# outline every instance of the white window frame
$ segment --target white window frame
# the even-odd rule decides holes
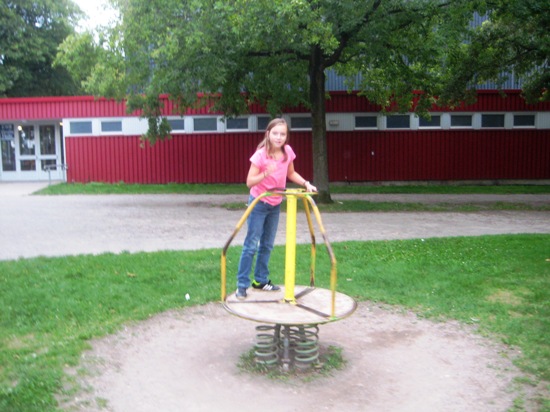
[[[499,130],[506,129],[506,113],[498,112],[484,112],[479,114],[480,116],[480,128],[485,130],[486,129],[492,129]],[[483,116],[501,116],[503,120],[503,125],[501,126],[483,126]]]
[[[380,117],[378,114],[373,114],[367,113],[369,114],[361,113],[357,113],[353,115],[353,130],[377,130],[379,129]],[[357,127],[356,124],[356,119],[363,117],[375,118],[376,122],[376,126],[372,127]]]
[[[420,124],[421,118],[415,115],[415,119],[417,123],[417,128],[420,130],[438,130],[443,128],[443,113],[439,112],[434,112],[436,113],[430,113],[430,115],[433,119],[434,116],[438,116],[440,121],[439,120],[439,125],[433,126],[434,125],[426,126]]]
[[[124,123],[123,119],[109,118],[105,118],[107,119],[99,119],[99,129],[100,135],[123,135],[124,131]],[[103,131],[103,123],[120,123],[120,130],[114,131]]]
[[[396,114],[392,116],[384,116],[385,120],[384,122],[386,131],[387,130],[412,130],[412,126],[411,115],[409,114]],[[398,116],[403,117],[407,117],[408,115],[409,121],[409,126],[407,127],[388,127],[388,119],[391,117],[396,117]]]
[[[90,136],[94,135],[94,119],[67,119],[65,123],[64,124],[68,123],[68,127],[66,132],[64,132],[66,135],[71,136]],[[74,123],[89,123],[91,126],[91,131],[89,132],[79,132],[73,133],[71,130],[71,124]]]
[[[186,133],[186,121],[185,117],[167,117],[167,120],[168,122],[173,121],[182,121],[183,123],[183,128],[179,129],[181,128],[174,129],[170,123],[171,129],[170,133],[173,134],[179,134]]]
[[[223,132],[223,130],[220,130],[221,116],[193,116],[188,118],[191,118],[190,123],[192,127],[191,132],[194,133],[216,133]],[[213,130],[195,130],[195,122],[196,118],[197,120],[206,119],[215,119],[216,128]]]
[[[254,124],[250,124],[251,130],[254,130],[260,132],[264,132],[267,127],[267,126],[271,120],[271,116],[267,114],[259,114],[255,116],[254,117]],[[266,124],[266,128],[260,128],[259,124],[260,122],[260,118],[264,118],[264,117],[268,119],[268,121]]]
[[[293,115],[289,115],[289,126],[292,131],[311,131],[313,127],[293,127],[292,124],[292,119],[306,118],[311,120],[312,122],[312,116],[309,114],[291,114]]]
[[[452,129],[473,129],[474,127],[475,121],[475,117],[473,113],[465,112],[452,112],[454,113],[450,113],[449,120],[449,128]],[[454,126],[452,124],[452,120],[453,116],[470,116],[471,122],[469,126],[464,125]]]
[[[515,112],[517,113],[512,113],[512,118],[511,127],[514,129],[535,129],[537,124],[537,113],[533,112]],[[532,116],[534,121],[532,125],[517,125],[519,126],[514,125],[515,117],[517,116]]]
[[[248,116],[240,116],[231,119],[239,120],[246,119],[247,121],[247,128],[228,128],[228,123],[227,125],[228,120],[231,120],[229,118],[225,118],[223,124],[224,122],[224,132],[231,133],[247,132],[251,130],[252,117]]]

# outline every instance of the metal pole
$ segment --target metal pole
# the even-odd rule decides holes
[[[284,300],[289,303],[296,303],[294,292],[295,286],[296,243],[296,231],[297,195],[287,192],[287,213],[286,236],[285,272],[285,293]]]

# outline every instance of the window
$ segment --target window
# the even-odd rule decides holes
[[[385,119],[387,119],[387,123],[386,124],[388,129],[406,128],[410,128],[410,116],[408,115],[393,115],[395,116],[390,116]]]
[[[213,117],[214,118],[195,118],[193,119],[194,125],[194,130],[195,132],[200,131],[217,131],[217,118]]]
[[[36,161],[34,160],[21,160],[20,163],[20,167],[21,171],[35,171],[36,169]]]
[[[439,115],[432,115],[430,119],[419,118],[419,127],[441,127],[441,116]]]
[[[257,127],[258,131],[265,131],[271,119],[270,117],[266,116],[258,116],[257,121]]]
[[[290,122],[291,120],[291,129],[311,129],[312,127],[312,120],[310,116],[308,117],[291,117]]]
[[[4,124],[0,125],[0,140],[5,141],[13,141],[15,138],[14,125],[12,124]]]
[[[229,130],[248,130],[249,126],[248,125],[248,118],[230,118],[226,119],[226,129]]]
[[[504,128],[504,114],[482,114],[482,118],[481,125],[482,128]]]
[[[13,124],[2,124],[0,127],[0,147],[2,155],[2,170],[6,172],[7,171],[16,171],[15,154],[15,129]]]
[[[56,159],[43,159],[41,162],[42,166],[42,170],[47,171],[53,171],[57,170],[57,166],[58,167]]]
[[[355,119],[355,128],[377,128],[377,116],[356,116]]]
[[[70,133],[73,134],[91,134],[92,132],[92,122],[90,121],[71,121],[70,124]]]
[[[472,115],[451,115],[451,127],[472,127]]]
[[[18,126],[19,136],[19,141],[20,155],[35,155],[36,151],[35,143],[35,139],[34,126]]]
[[[527,115],[514,115],[514,119],[513,124],[514,127],[534,127],[535,125],[535,115],[533,114],[529,114]]]
[[[114,132],[122,132],[122,121],[102,121],[101,124],[101,132],[105,133]]]
[[[185,124],[184,119],[167,119],[168,123],[170,126],[172,131],[178,130],[179,131],[185,130]]]
[[[39,127],[39,131],[40,153],[43,155],[56,155],[55,136],[55,125],[45,125]]]

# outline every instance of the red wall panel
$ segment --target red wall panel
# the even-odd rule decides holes
[[[175,135],[172,139],[158,142],[152,146],[147,142],[142,145],[139,137],[122,137],[118,136],[65,138],[68,169],[67,178],[68,182],[80,182],[99,181],[112,183],[122,181],[129,183],[168,183],[172,182],[189,183],[215,183],[242,182],[246,177],[249,159],[261,138],[258,134],[247,133],[243,134],[209,134]]]
[[[330,181],[371,181],[541,179],[550,179],[550,134],[548,130],[524,130],[472,131],[439,130],[435,131],[374,131],[329,133],[327,138]],[[68,182],[84,182],[97,181],[114,183],[121,181],[129,183],[236,183],[245,181],[250,158],[261,138],[261,134],[255,133],[228,134],[205,134],[177,135],[169,140],[158,142],[152,146],[148,143],[141,145],[139,137],[67,137],[66,142]],[[297,153],[296,168],[305,178],[312,179],[311,134],[292,133],[290,144]]]
[[[22,119],[30,120],[45,119],[82,118],[139,116],[139,112],[128,114],[125,102],[118,102],[114,100],[102,98],[96,99],[91,96],[74,96],[70,97],[5,98],[0,100],[0,118],[4,121],[13,120],[18,121]],[[494,111],[550,111],[550,102],[544,102],[533,105],[527,105],[522,98],[519,90],[506,91],[506,98],[496,91],[487,91],[479,90],[477,102],[471,105],[459,107],[455,111],[489,112]],[[344,112],[378,112],[381,108],[370,103],[366,98],[344,92],[331,92],[330,97],[326,102],[327,113]],[[160,97],[163,104],[163,115],[172,115],[176,113],[174,102],[169,101],[165,95]],[[203,115],[212,114],[207,107],[186,110],[187,115]],[[266,113],[260,105],[250,105],[251,113]],[[289,108],[286,113],[307,112],[304,108]],[[447,109],[434,107],[433,111],[450,111]]]
[[[331,181],[372,181],[449,180],[522,179],[550,179],[550,132],[546,130],[446,131],[401,131],[397,132],[385,131],[337,133],[331,133],[328,138],[329,152],[329,175]]]

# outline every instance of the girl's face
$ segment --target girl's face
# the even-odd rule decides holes
[[[271,144],[274,149],[281,149],[285,143],[287,138],[287,134],[288,132],[286,124],[278,124],[272,128],[269,132],[269,139]]]

